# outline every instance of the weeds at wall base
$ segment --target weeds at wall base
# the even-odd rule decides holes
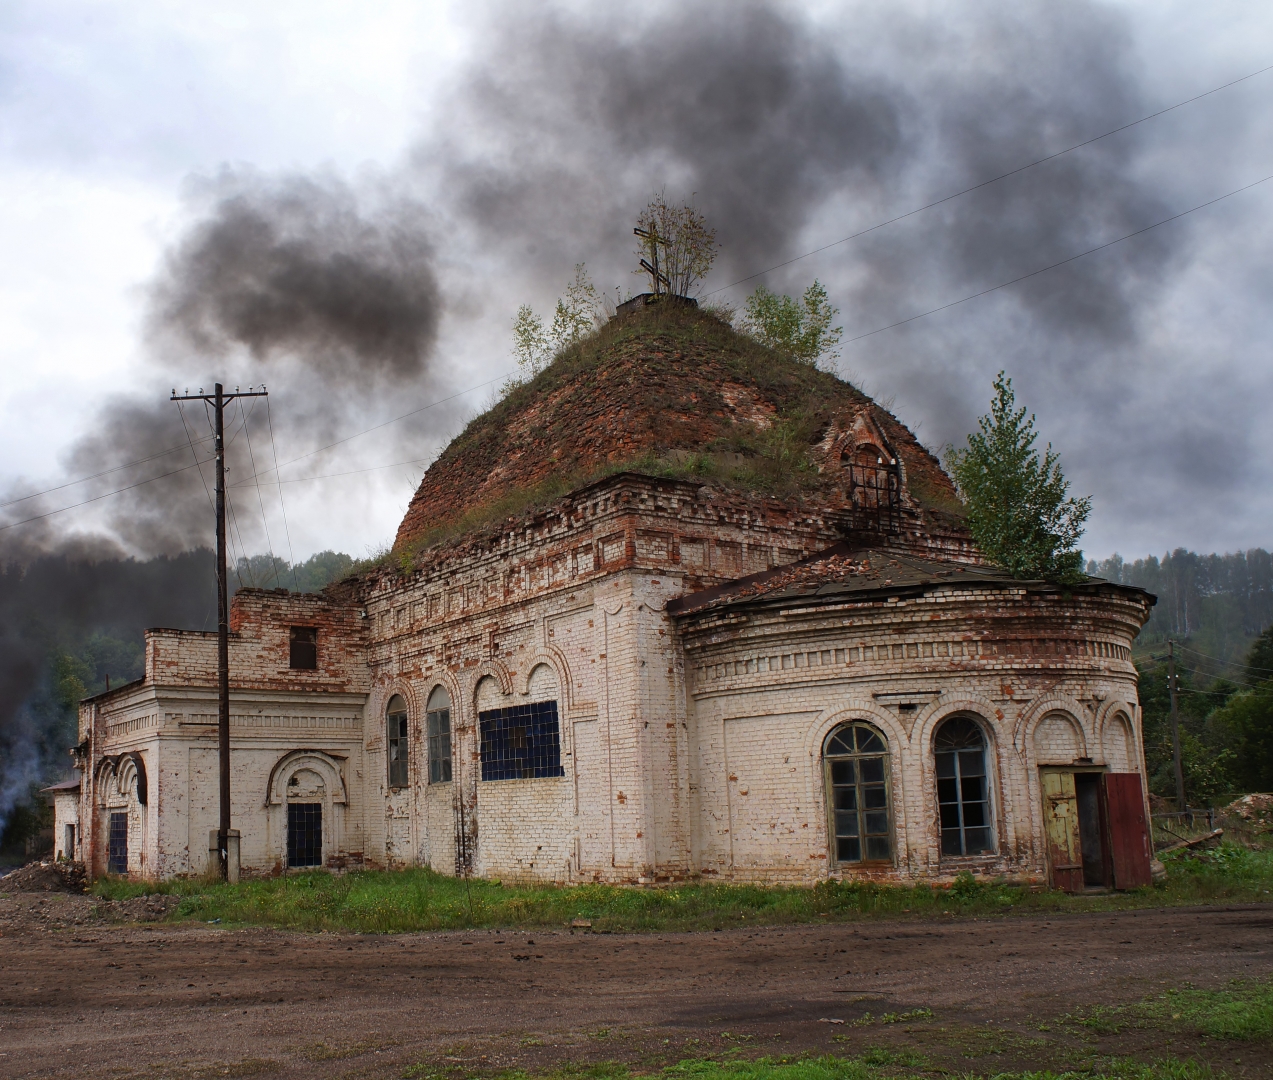
[[[182,897],[170,919],[270,926],[306,931],[385,933],[535,926],[568,927],[576,920],[591,922],[590,932],[686,931],[891,918],[918,918],[1131,910],[1139,908],[1273,900],[1273,852],[1243,850],[1205,861],[1186,858],[1169,859],[1167,880],[1146,889],[1096,895],[1071,895],[961,874],[950,887],[888,885],[875,882],[829,881],[810,887],[698,883],[639,888],[614,885],[507,885],[484,879],[459,880],[424,869],[344,872],[307,871],[227,885],[218,881],[178,880],[156,883],[118,879],[99,879],[92,891],[106,899],[125,899],[154,892]]]

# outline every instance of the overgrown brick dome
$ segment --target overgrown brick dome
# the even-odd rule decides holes
[[[957,508],[954,488],[936,461],[894,417],[848,383],[761,346],[709,313],[685,308],[650,308],[613,321],[557,358],[545,371],[472,421],[427,470],[399,528],[394,550],[416,548],[479,523],[519,513],[611,472],[627,470],[668,475],[699,476],[712,483],[781,498],[837,504],[845,499],[839,465],[862,447],[881,443],[901,461],[909,501],[939,511]]]

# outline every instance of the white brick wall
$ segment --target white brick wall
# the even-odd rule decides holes
[[[831,527],[777,504],[705,495],[690,484],[623,478],[576,494],[550,512],[437,548],[410,574],[387,568],[359,587],[318,599],[252,592],[237,602],[232,660],[233,825],[241,830],[243,866],[266,874],[285,863],[285,799],[270,802],[271,781],[301,750],[315,753],[324,773],[324,854],[330,865],[427,865],[449,875],[466,849],[474,872],[504,879],[654,881],[702,874],[737,880],[817,881],[830,873],[821,743],[837,722],[864,718],[889,740],[896,862],[868,873],[902,879],[953,874],[965,866],[1038,878],[1044,870],[1037,767],[1085,756],[1114,768],[1139,769],[1142,757],[1130,643],[1146,612],[1131,596],[1035,594],[1020,586],[939,589],[902,599],[701,612],[672,622],[664,610],[669,597],[798,558],[835,540]],[[84,704],[80,723],[91,761],[137,748],[146,756],[153,795],[145,828],[139,815],[139,873],[167,876],[203,870],[208,829],[216,827],[215,650],[212,636],[163,631],[148,636],[146,681]],[[936,725],[953,714],[975,715],[989,736],[997,849],[992,857],[956,863],[939,855],[932,748]],[[564,777],[482,782],[479,778],[478,711],[512,703],[557,700]],[[451,696],[452,782],[429,784],[424,713],[429,694],[441,684]],[[408,702],[409,784],[392,792],[387,784],[385,709],[395,693]],[[320,671],[296,673],[286,667],[286,630],[291,624],[320,626]],[[87,855],[99,873],[106,858],[98,829]],[[87,781],[80,810],[102,804]]]

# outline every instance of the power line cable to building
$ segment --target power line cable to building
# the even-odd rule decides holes
[[[428,462],[430,458],[419,458],[353,470],[273,481],[262,480],[258,477],[248,477],[232,486],[248,486],[254,483],[258,486],[278,486],[315,480],[363,474],[370,472],[410,465],[419,465]]]
[[[263,500],[263,496],[259,484],[257,488],[259,508],[261,513],[271,568],[276,586],[280,584],[276,559],[273,550]],[[240,409],[243,413],[243,423],[245,438],[249,455],[249,463],[254,476],[256,473],[256,469],[248,425],[251,413]],[[257,402],[253,401],[253,413]]]
[[[290,538],[290,530],[287,519],[281,483],[278,492],[281,512],[285,529],[285,536],[288,544],[289,558],[289,564],[293,580],[294,591],[299,592],[299,587],[293,550]],[[270,409],[269,398],[266,398],[267,422],[270,438],[275,475],[278,473],[278,454],[272,424],[272,417]]]
[[[365,429],[283,462],[278,468],[281,468],[375,431],[379,430],[445,403],[455,400],[475,391],[509,378],[514,372],[507,372],[501,375],[444,398],[437,400],[384,422]]]
[[[1151,231],[1263,184],[1273,179],[1273,173],[1262,178],[1180,212],[1069,257],[942,305],[930,309],[867,332],[845,339],[844,344],[852,343],[910,323],[934,314],[947,310],[1037,276]]]
[[[1273,64],[1260,69],[1160,110],[1040,158],[876,224],[843,238],[777,264],[704,294],[709,297],[848,242],[883,228],[1050,161],[1198,101],[1272,70]]]
[[[797,256],[704,294],[708,297],[847,242],[1002,180],[1129,129],[1273,70],[1273,65],[1269,65],[1248,74],[1091,138],[1077,143],[939,199]],[[182,444],[155,454],[8,501],[0,503],[1,508],[44,495],[144,463],[184,449]],[[342,439],[283,463],[287,465],[381,428],[508,377],[504,375],[418,409]],[[37,520],[48,515],[38,515],[25,521]],[[77,503],[62,509],[69,509],[86,503]],[[208,440],[200,439],[200,445]],[[276,462],[276,469],[282,467]]]
[[[1040,268],[949,302],[864,333],[845,339],[843,344],[850,344],[955,307],[1045,273],[1139,236],[1273,180],[1273,173],[1257,180],[1126,234]],[[350,436],[284,463],[283,466],[313,455],[369,432],[389,425],[433,406],[430,405]],[[454,399],[497,380],[491,380],[432,405]],[[246,483],[259,480],[255,475],[238,483]],[[375,468],[396,467],[390,465]]]

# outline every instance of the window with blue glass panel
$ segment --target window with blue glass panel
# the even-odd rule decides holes
[[[556,701],[546,701],[479,712],[481,772],[482,781],[556,777],[565,775],[561,760],[559,721]]]

